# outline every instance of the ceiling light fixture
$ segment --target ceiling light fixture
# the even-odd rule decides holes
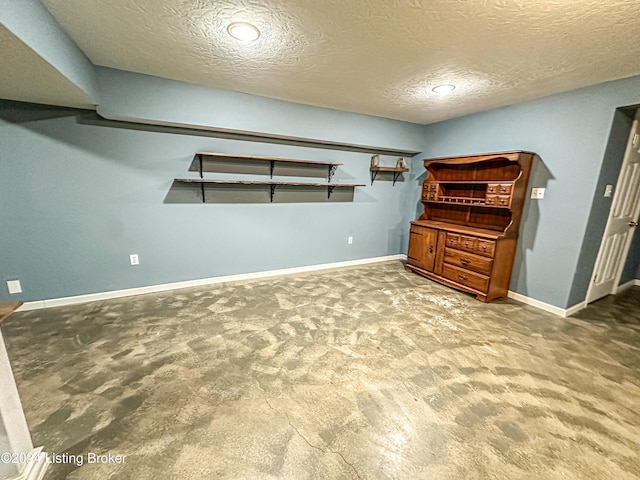
[[[437,94],[441,95],[445,95],[450,93],[457,88],[453,85],[449,84],[444,84],[446,85],[440,85],[433,88],[432,91]]]
[[[258,28],[251,24],[244,22],[235,22],[230,24],[227,28],[227,32],[233,37],[238,40],[243,41],[254,41],[258,39],[260,35]]]

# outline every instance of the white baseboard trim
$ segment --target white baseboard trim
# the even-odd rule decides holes
[[[586,300],[572,306],[567,309],[563,309],[537,300],[509,290],[508,297],[521,302],[563,317],[568,317],[587,307],[588,304]],[[640,286],[640,279],[635,279],[618,286],[615,293],[617,294],[634,286]]]
[[[554,314],[559,316],[566,317],[567,315],[567,310],[535,299],[518,293],[517,292],[509,291],[508,294],[508,298],[511,298],[527,305],[533,306],[540,309]]]
[[[640,286],[640,280],[636,279],[634,279],[618,286],[616,289],[616,293],[619,293],[628,289],[634,286]]]
[[[567,309],[564,309],[526,296],[509,290],[508,297],[523,303],[557,315],[563,317],[567,317],[581,310],[587,306],[586,301],[581,302]]]
[[[406,255],[398,254],[392,255],[347,261],[265,271],[192,280],[142,287],[74,296],[27,302],[26,301],[17,311],[25,311],[84,303],[166,291],[178,289],[255,279],[316,271],[397,260],[406,260]]]
[[[566,315],[564,316],[570,316],[587,307],[588,303],[587,305],[586,299],[585,301],[580,302],[567,309],[566,310]]]

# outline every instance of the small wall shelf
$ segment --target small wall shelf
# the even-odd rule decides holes
[[[329,183],[338,167],[344,163],[310,160],[294,159],[275,157],[244,155],[207,152],[196,152],[199,162],[199,167],[200,178],[203,178],[203,159],[215,161],[227,161],[231,160],[248,161],[259,161],[270,162],[270,177],[273,178],[275,163],[283,163],[303,165],[314,166],[326,166],[328,169],[327,178]]]
[[[373,185],[374,181],[377,176],[379,172],[393,172],[393,181],[392,186],[394,186],[397,180],[403,172],[408,172],[409,170],[407,167],[406,159],[403,157],[398,158],[397,162],[395,167],[379,166],[380,156],[375,154],[371,159],[371,165],[370,169],[371,175],[371,185]]]
[[[324,183],[295,182],[273,181],[236,180],[225,180],[186,178],[175,178],[174,182],[184,183],[201,184],[202,202],[205,203],[205,184],[232,185],[269,185],[271,190],[270,195],[270,201],[273,202],[275,191],[278,186],[300,186],[318,188],[327,188],[327,198],[330,198],[332,193],[335,188],[347,188],[364,187],[364,184],[346,184]]]

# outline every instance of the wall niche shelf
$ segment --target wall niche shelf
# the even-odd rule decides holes
[[[371,158],[370,175],[371,173],[371,185],[373,185],[374,181],[377,176],[379,172],[389,172],[393,173],[393,181],[392,186],[394,186],[397,180],[403,172],[408,172],[407,163],[404,157],[397,158],[396,167],[380,166],[380,155],[373,155]]]
[[[422,186],[421,201],[425,209],[417,221],[411,222],[407,269],[428,278],[475,295],[477,299],[486,302],[498,297],[506,296],[508,291],[522,213],[530,173],[535,153],[522,151],[427,159],[423,161],[428,174]]]
[[[270,162],[270,178],[273,178],[274,170],[276,163],[293,164],[304,166],[324,166],[328,168],[327,175],[328,182],[330,182],[338,167],[344,163],[310,160],[294,159],[275,157],[260,156],[233,154],[206,152],[196,152],[196,156],[199,161],[199,170],[200,178],[203,178],[203,165],[204,161],[245,161]]]
[[[189,178],[175,178],[174,182],[193,184],[197,184],[201,185],[202,202],[205,203],[205,184],[224,185],[266,185],[270,186],[270,200],[272,203],[277,186],[300,186],[314,188],[327,188],[327,198],[331,198],[334,188],[349,188],[364,187],[364,184],[349,184],[298,182],[272,181],[238,180],[224,180]]]

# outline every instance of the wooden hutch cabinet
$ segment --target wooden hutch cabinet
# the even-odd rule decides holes
[[[424,211],[417,221],[411,222],[407,266],[409,270],[452,287],[474,294],[477,299],[486,302],[507,295],[515,252],[521,216],[531,168],[535,153],[522,151],[428,159],[423,161],[428,174],[422,186],[421,200],[424,206]]]

